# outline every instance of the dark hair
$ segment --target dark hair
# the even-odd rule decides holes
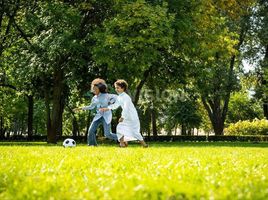
[[[106,85],[105,80],[98,78],[94,79],[91,83],[91,90],[93,93],[93,87],[96,85],[101,83]]]
[[[126,81],[122,79],[120,79],[116,81],[115,84],[124,89],[125,92],[128,88],[128,85]]]
[[[106,84],[100,83],[96,84],[93,85],[95,86],[99,89],[100,93],[107,93],[107,88]]]

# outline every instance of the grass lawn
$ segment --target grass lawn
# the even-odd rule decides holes
[[[47,145],[43,143],[14,143],[0,142],[0,199],[34,199],[102,199],[106,200],[113,199],[127,200],[152,199],[247,199],[268,199],[268,143],[205,143],[182,142],[166,143],[151,143],[148,149],[142,148],[136,144],[132,144],[127,148],[119,148],[114,144],[103,144],[98,147],[89,147],[84,144],[79,144],[74,148],[64,148],[58,145]]]

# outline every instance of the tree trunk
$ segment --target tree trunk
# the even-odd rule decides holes
[[[151,110],[151,115],[152,127],[153,137],[156,138],[157,138],[157,130],[156,119],[156,115],[155,110],[153,107]]]
[[[268,103],[263,103],[263,110],[265,118],[268,120]]]
[[[63,124],[63,114],[65,105],[64,101],[64,97],[62,94],[60,102],[60,107],[59,122],[60,122],[58,136],[61,137],[62,137],[62,132],[63,132],[62,128]]]
[[[63,95],[62,97],[63,89],[63,70],[59,68],[57,69],[55,69],[53,79],[53,90],[52,109],[52,113],[51,130],[50,134],[48,137],[48,143],[56,143],[57,141],[57,135],[61,135],[62,127],[62,101]]]
[[[221,113],[217,113],[214,115],[216,115],[213,120],[212,123],[213,128],[215,133],[215,135],[223,135],[224,125],[224,123],[225,119],[223,119],[218,115],[221,115]]]
[[[3,139],[4,137],[4,133],[5,135],[4,130],[4,119],[1,115],[0,120],[0,138]]]
[[[181,135],[187,135],[186,132],[186,127],[183,123],[181,126]]]
[[[145,115],[145,119],[143,120],[142,120],[145,125],[145,127],[144,131],[147,135],[149,141],[150,140],[151,132],[151,112],[150,108],[146,108],[144,115]]]
[[[263,104],[263,112],[266,119],[268,120],[268,94],[266,94],[264,95]],[[268,45],[266,47],[265,57],[264,58],[263,65],[262,67],[264,68],[264,72],[265,70],[268,74]],[[268,90],[265,88],[268,88],[268,80],[265,79],[266,77],[267,79],[268,75],[267,73],[265,78],[264,76],[264,82],[263,80],[262,83],[262,87],[264,88],[264,92]],[[266,71],[265,69],[266,67]]]
[[[66,105],[66,106],[69,110],[73,118],[72,119],[72,134],[74,137],[79,136],[80,136],[79,128],[78,123],[73,110],[71,109],[69,105]]]
[[[194,130],[195,129],[191,128],[189,130],[189,135],[192,136],[194,135]]]
[[[21,121],[20,125],[21,123],[20,128],[20,136],[22,136],[26,131],[26,129],[24,125],[24,120],[21,120]]]
[[[151,125],[147,126],[147,134],[149,141],[151,137],[150,130],[151,132],[150,127],[150,126]]]
[[[202,101],[204,106],[208,113],[208,115],[212,124],[215,135],[223,135],[224,124],[225,118],[226,115],[223,116],[222,113],[220,106],[220,102],[218,98],[214,98],[214,101],[209,101],[209,105],[207,102],[204,97],[202,97]],[[227,113],[227,110],[226,111]]]
[[[29,96],[28,97],[28,140],[31,140],[32,139],[33,131],[33,111],[34,103],[33,96],[31,95]]]
[[[53,138],[52,130],[51,125],[51,116],[50,101],[50,91],[48,87],[46,85],[45,88],[45,104],[46,108],[47,120],[47,142],[49,143],[54,140],[57,140]]]
[[[150,68],[145,71],[144,70],[143,77],[143,78],[140,82],[136,88],[136,90],[133,103],[135,106],[138,104],[139,99],[141,90],[145,83],[149,75],[153,68],[152,69],[152,65]]]
[[[12,131],[8,130],[6,136],[7,139],[11,138],[10,137],[10,132]],[[14,135],[15,135],[15,134],[14,133]]]
[[[72,134],[75,138],[76,137],[80,135],[78,126],[78,122],[77,122],[76,118],[73,118],[72,123]]]

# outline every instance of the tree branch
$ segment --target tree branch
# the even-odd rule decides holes
[[[234,54],[231,58],[230,62],[230,66],[229,70],[228,79],[227,93],[226,97],[224,101],[224,105],[222,111],[222,117],[224,120],[227,114],[229,101],[230,100],[230,96],[233,83],[232,84],[232,79],[234,68],[236,56]],[[246,24],[242,25],[241,30],[239,37],[239,41],[236,47],[236,48],[239,52],[239,50],[244,41],[249,24],[246,21]]]
[[[148,68],[150,69],[145,70],[143,74],[143,79],[141,80],[136,88],[136,91],[134,99],[134,105],[137,105],[139,98],[141,90],[147,79],[149,75],[153,68],[152,65]]]
[[[10,88],[17,91],[17,88],[14,86],[13,85],[0,83],[0,87],[5,87]]]
[[[212,121],[213,119],[213,115],[211,107],[207,104],[205,97],[202,96],[201,99],[203,104],[209,115],[210,120]]]
[[[24,40],[32,47],[33,46],[29,39],[28,39],[26,34],[24,32],[19,26],[14,19],[14,24],[16,29],[17,29]]]

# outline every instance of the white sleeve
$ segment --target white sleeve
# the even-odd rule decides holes
[[[113,104],[117,101],[118,95],[112,94],[108,94],[108,105],[112,105]]]
[[[120,105],[119,98],[116,98],[116,101],[112,104],[109,105],[108,108],[109,109],[113,110],[118,108]]]
[[[96,106],[98,102],[95,96],[94,96],[91,101],[91,104],[88,106],[83,107],[82,110],[93,110]]]

